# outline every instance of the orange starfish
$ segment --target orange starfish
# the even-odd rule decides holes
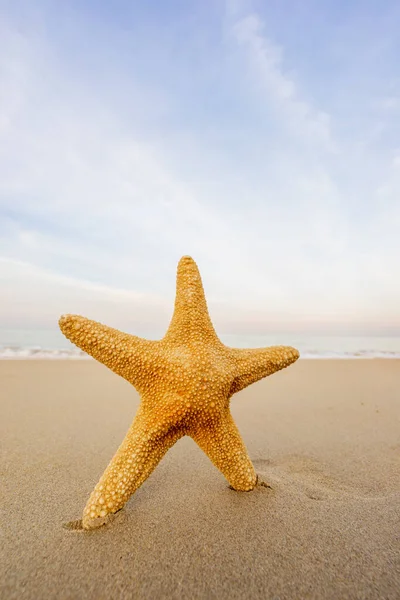
[[[124,333],[80,316],[64,314],[59,321],[60,329],[69,340],[132,384],[141,396],[140,406],[128,433],[92,493],[84,510],[82,522],[83,529],[91,529],[107,523],[149,476],[169,448],[184,435],[190,435],[225,477],[235,490],[251,491],[257,483],[257,476],[242,439],[231,415],[229,406],[232,395],[253,383],[289,365],[298,359],[299,353],[295,348],[280,346],[257,349],[237,349],[226,347],[217,337],[209,316],[201,278],[196,264],[191,257],[183,257],[178,264],[175,309],[168,331],[160,341],[150,341]]]

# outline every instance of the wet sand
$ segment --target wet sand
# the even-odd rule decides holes
[[[260,476],[271,485],[246,493],[232,492],[226,481],[190,438],[180,439],[111,525],[92,532],[69,531],[61,525],[79,517],[90,493],[123,438],[138,405],[138,396],[130,385],[94,361],[0,361],[0,511],[0,599],[68,599],[183,598],[193,599],[256,598],[281,600],[316,599],[398,599],[400,595],[400,360],[302,360],[238,394],[232,399],[232,412]]]

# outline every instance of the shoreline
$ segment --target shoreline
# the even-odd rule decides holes
[[[354,354],[331,356],[319,356],[315,355],[309,356],[304,356],[300,355],[298,361],[343,361],[347,360],[352,361],[369,360],[380,360],[384,361],[393,360],[400,360],[400,354],[387,352],[387,356],[376,355],[370,356]],[[61,362],[63,361],[68,362],[74,361],[79,362],[89,361],[99,362],[90,356],[71,356],[67,357],[63,356],[55,356],[37,357],[33,356],[29,357],[25,356],[18,357],[16,356],[10,357],[4,356],[0,356],[0,362],[5,361],[14,361],[19,362],[23,361],[30,362],[56,362],[54,361]],[[395,354],[394,356],[390,354]]]

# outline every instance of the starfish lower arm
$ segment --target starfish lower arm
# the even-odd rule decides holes
[[[242,491],[248,491],[254,488],[256,484],[257,478],[255,471],[237,427],[228,408],[222,418],[212,427],[208,429],[201,428],[194,433],[190,434],[199,446],[226,478],[230,484],[235,490]]]
[[[132,495],[150,475],[167,451],[182,435],[176,428],[170,428],[168,419],[162,424],[153,422],[140,408],[124,440],[109,464],[92,493],[84,510],[82,524],[84,529],[90,529],[103,524],[109,520],[110,516],[120,510]]]

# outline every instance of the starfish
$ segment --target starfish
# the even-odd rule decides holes
[[[257,485],[257,476],[229,408],[231,397],[251,384],[289,365],[298,359],[300,353],[292,347],[278,346],[256,349],[239,349],[227,347],[219,340],[210,319],[200,274],[196,264],[191,257],[185,256],[178,262],[174,313],[167,332],[161,340],[152,341],[124,333],[78,315],[63,315],[59,321],[60,331],[77,346],[132,384],[140,394],[141,400],[136,416],[122,443],[91,494],[83,513],[82,529],[92,529],[108,523],[149,476],[166,453],[181,437],[188,435],[194,440],[226,478],[233,490],[250,491]]]

